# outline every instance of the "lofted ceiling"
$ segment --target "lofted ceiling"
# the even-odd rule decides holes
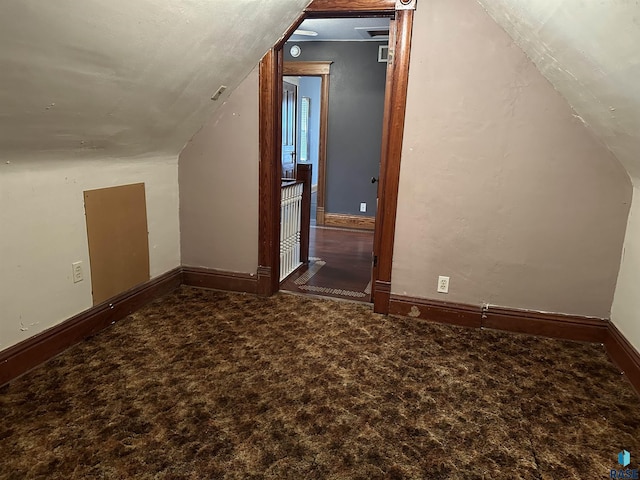
[[[640,180],[640,47],[640,2],[636,0],[477,0],[510,35],[534,62],[542,73],[567,100],[581,118],[624,165],[636,186]]]
[[[4,159],[71,157],[132,157],[163,153],[177,155],[188,140],[205,122],[212,112],[253,68],[264,54],[299,15],[309,0],[238,0],[231,2],[207,0],[5,0],[0,3],[0,150]],[[221,84],[229,87],[219,101],[213,102],[211,97]]]
[[[161,153],[176,155],[216,108],[248,73],[302,11],[309,0],[239,0],[232,2],[193,0],[4,0],[0,5],[0,151],[5,159],[65,156],[135,157]],[[513,37],[577,113],[625,166],[634,180],[640,178],[640,3],[634,0],[478,0],[493,18]],[[214,103],[210,98],[221,84],[228,87],[221,99]]]

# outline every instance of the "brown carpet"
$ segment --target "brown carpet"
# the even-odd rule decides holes
[[[640,400],[606,357],[601,346],[439,325],[411,318],[387,317],[373,314],[368,305],[279,294],[269,299],[183,287],[0,390],[0,479],[46,478],[239,479],[515,479],[607,479],[621,448],[632,452],[631,468],[637,468],[640,455]]]

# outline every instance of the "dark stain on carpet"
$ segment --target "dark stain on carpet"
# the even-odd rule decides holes
[[[632,453],[632,468],[637,468],[640,455],[640,401],[606,356],[602,346],[440,325],[417,319],[376,315],[366,305],[281,294],[268,298],[187,288],[183,287],[52,360],[0,390],[0,479],[32,478],[251,479],[607,479],[621,448]]]

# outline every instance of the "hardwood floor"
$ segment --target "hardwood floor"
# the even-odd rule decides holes
[[[373,244],[373,231],[366,231],[312,226],[310,234],[310,262],[288,278],[281,285],[281,290],[356,300],[370,302],[371,259]]]

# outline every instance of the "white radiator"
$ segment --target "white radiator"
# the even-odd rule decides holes
[[[302,183],[295,184],[282,187],[281,194],[280,252],[280,282],[302,264],[300,260],[301,218],[301,211],[303,187]]]

